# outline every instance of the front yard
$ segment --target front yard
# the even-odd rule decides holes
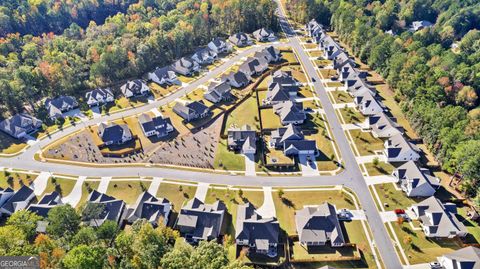
[[[414,199],[410,198],[401,190],[396,189],[394,183],[384,183],[382,184],[377,184],[373,185],[383,205],[384,204],[388,204],[388,207],[384,206],[386,211],[397,209],[397,208],[407,210],[407,208],[418,202],[423,199]]]
[[[120,181],[113,179],[109,183],[108,188],[106,194],[122,200],[128,205],[133,205],[136,201],[139,195],[148,189],[152,181],[142,181],[138,180],[124,181]]]
[[[220,139],[218,144],[214,162],[214,168],[219,169],[237,171],[245,171],[245,162],[243,154],[236,153],[232,151],[229,151],[227,147],[227,143],[226,139]]]
[[[377,152],[379,151],[383,151],[384,147],[384,143],[381,139],[377,138],[374,137],[371,133],[372,132],[363,132],[360,130],[350,130],[350,133],[354,140],[355,145],[360,155],[360,156],[369,155],[374,155],[376,151]]]
[[[164,180],[160,185],[155,197],[160,197],[168,199],[172,203],[174,208],[176,212],[179,212],[183,204],[194,197],[195,193],[197,187],[195,186],[176,184],[168,183]]]
[[[5,171],[0,171],[0,186],[1,188],[5,188],[9,187],[15,190],[16,190],[20,189],[23,185],[27,185],[28,186],[34,181],[37,176],[37,175],[28,174],[17,172],[11,171],[13,172]]]

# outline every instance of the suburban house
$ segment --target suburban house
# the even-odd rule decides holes
[[[236,219],[235,232],[235,238],[237,246],[244,246],[249,248],[249,251],[255,251],[255,253],[266,255],[270,257],[277,257],[277,247],[279,240],[280,229],[278,220],[274,217],[263,218],[256,210],[254,206],[250,203],[246,203],[246,204],[238,206]]]
[[[323,33],[323,27],[314,19],[313,19],[307,23],[305,27],[306,29],[307,35],[311,37],[315,37],[319,35],[322,31]]]
[[[175,73],[171,68],[170,66],[165,66],[167,67],[157,68],[153,71],[154,72],[148,73],[148,79],[160,85],[169,85],[176,84],[180,83]]]
[[[316,141],[314,140],[288,140],[284,142],[284,147],[283,151],[286,156],[311,155],[310,156],[316,155],[317,153]]]
[[[275,41],[276,39],[276,37],[273,31],[272,31],[268,29],[262,28],[253,32],[253,36],[257,41],[264,42]]]
[[[133,80],[129,81],[120,87],[122,93],[125,97],[129,98],[135,96],[148,95],[150,92],[150,90],[146,83],[139,79],[135,79],[137,80]]]
[[[398,162],[417,161],[420,157],[420,149],[410,142],[405,139],[402,134],[397,134],[387,139],[384,144],[385,148],[384,152],[388,162]]]
[[[292,124],[303,124],[306,118],[305,112],[304,112],[302,103],[298,103],[291,101],[285,101],[287,102],[283,102],[273,105],[273,109],[276,114],[280,117],[281,124],[285,126],[285,125]]]
[[[171,202],[165,198],[157,198],[153,195],[146,191],[139,195],[136,202],[132,208],[127,209],[126,222],[130,224],[134,223],[137,219],[144,219],[146,220],[155,227],[161,224],[166,226],[168,222],[172,206]]]
[[[263,58],[264,59],[269,63],[273,62],[277,62],[281,60],[281,55],[280,50],[279,50],[272,46],[269,46],[269,47],[262,49],[264,50],[258,51],[254,54],[254,58],[261,59]]]
[[[98,88],[91,91],[88,91],[85,95],[85,99],[87,103],[90,107],[104,104],[112,102],[114,102],[115,99],[113,94],[110,88],[106,88],[102,89],[103,88]]]
[[[328,35],[324,35],[326,36],[322,39],[321,39],[319,43],[319,47],[324,51],[324,55],[323,56],[325,59],[332,60],[340,54],[344,52],[343,50],[338,43],[334,41],[332,37]]]
[[[197,49],[193,55],[190,57],[199,64],[201,65],[205,65],[212,64],[217,58],[217,53],[212,50],[208,47],[205,48],[201,48]]]
[[[379,138],[387,138],[391,137],[395,135],[404,134],[403,127],[396,122],[396,119],[388,116],[382,112],[377,114],[369,116],[365,121],[364,127],[371,130],[373,136]]]
[[[256,150],[256,131],[252,129],[249,125],[245,125],[240,128],[229,128],[228,131],[227,145],[229,150],[234,151],[239,151],[243,154],[255,154]]]
[[[0,216],[5,215],[9,216],[16,212],[20,210],[26,209],[28,205],[35,196],[33,189],[25,185],[24,185],[12,195],[11,196],[9,190],[7,196],[9,196],[8,200],[6,200],[4,204],[0,207]]]
[[[74,97],[70,96],[61,96],[53,99],[47,98],[45,101],[45,105],[49,118],[53,120],[60,118],[63,118],[63,113],[67,112],[74,109],[78,107],[78,103]]]
[[[326,202],[317,206],[307,206],[302,209],[295,212],[296,228],[300,243],[306,247],[327,245],[328,241],[331,247],[341,247],[345,245],[345,240],[336,211],[335,205]]]
[[[332,61],[333,68],[334,68],[339,74],[343,72],[351,72],[360,73],[355,69],[356,65],[354,61],[350,58],[346,52],[343,51],[337,55]]]
[[[428,169],[420,169],[413,161],[409,161],[394,170],[392,174],[398,181],[402,190],[405,192],[408,197],[428,197],[433,196],[439,186],[439,179],[431,175]]]
[[[249,37],[246,33],[241,32],[233,34],[229,37],[229,41],[234,45],[238,47],[244,47],[253,44],[252,40]]]
[[[283,148],[286,141],[290,141],[294,140],[296,141],[303,140],[304,136],[301,132],[300,128],[292,124],[290,124],[286,126],[288,127],[283,127],[276,129],[272,131],[270,137],[269,146],[275,148],[280,149],[278,148]]]
[[[433,196],[432,196],[412,206],[412,210],[419,219],[421,225],[426,237],[437,238],[444,238],[465,237],[468,233],[466,228],[462,222],[458,220],[456,216],[457,212],[456,205],[452,203],[447,203],[443,204],[440,200]]]
[[[274,83],[280,84],[284,86],[301,86],[301,83],[293,77],[292,72],[293,71],[289,71],[277,70],[272,75],[271,79],[269,80],[268,87],[269,91],[272,88]]]
[[[63,204],[60,194],[55,191],[48,194],[45,194],[39,202],[35,204],[31,204],[28,208],[27,210],[37,214],[37,215],[42,217],[45,218],[48,216],[48,213],[53,207],[58,206]]]
[[[246,74],[241,71],[236,71],[238,72],[229,72],[228,74],[224,74],[221,78],[221,81],[225,81],[229,83],[232,87],[238,88],[242,88],[248,85],[251,81],[251,77],[246,75]]]
[[[0,207],[1,207],[7,202],[9,198],[13,196],[15,192],[14,191],[13,189],[9,187],[5,188],[5,189],[0,187]]]
[[[272,83],[268,85],[268,89],[269,89],[266,94],[265,99],[261,102],[264,104],[269,105],[273,105],[292,100],[296,97],[297,97],[298,91],[301,89],[297,86],[285,86],[282,84],[276,83]]]
[[[261,59],[249,57],[245,62],[240,65],[239,70],[243,73],[247,75],[249,77],[251,77],[255,75],[259,75],[263,73],[264,71],[268,69],[268,63],[266,59],[261,58]]]
[[[447,254],[445,254],[437,258],[439,263],[443,269],[480,269],[480,249],[472,246],[466,247]]]
[[[174,130],[173,126],[171,122],[170,118],[164,118],[161,116],[157,116],[153,118],[148,114],[144,113],[138,117],[138,120],[142,130],[146,137],[154,136],[161,137],[166,136]]]
[[[357,75],[351,81],[350,79],[345,81],[345,87],[347,88],[347,92],[353,97],[355,97],[364,94],[365,91],[369,91],[372,96],[377,96],[377,92],[376,89],[367,84],[366,81]]]
[[[228,43],[224,40],[220,38],[217,37],[210,41],[207,46],[213,51],[218,54],[223,53],[229,52],[232,49]]]
[[[87,206],[95,206],[99,205],[102,210],[98,216],[91,216],[91,218],[83,219],[88,225],[93,227],[97,227],[101,226],[104,222],[108,220],[116,222],[119,225],[123,219],[123,216],[126,205],[124,201],[115,198],[100,192],[93,190],[90,194],[87,200]]]
[[[119,145],[124,144],[129,141],[133,139],[132,133],[126,124],[122,124],[110,123],[109,124],[101,123],[98,127],[98,134],[106,146],[112,145],[114,144]]]
[[[204,94],[204,98],[209,101],[213,103],[218,103],[224,101],[232,100],[233,99],[233,95],[231,93],[231,86],[227,81],[221,82],[214,81],[209,84],[205,93]]]
[[[380,113],[384,111],[384,106],[372,95],[367,91],[362,94],[358,95],[356,95],[354,99],[354,103],[356,104],[360,112],[364,115],[374,115]]]
[[[173,111],[187,122],[206,117],[210,114],[210,110],[209,109],[203,102],[204,101],[195,101],[184,104],[184,103],[177,102],[173,108]]]
[[[189,57],[183,57],[175,61],[172,65],[172,70],[173,70],[179,74],[186,76],[189,76],[196,72],[200,71],[200,65],[193,59]]]
[[[43,122],[40,120],[28,114],[24,113],[20,113],[11,117],[0,122],[0,130],[11,136],[15,138],[20,139],[38,130],[42,127]]]
[[[415,32],[421,30],[425,28],[429,28],[433,26],[433,24],[429,21],[423,20],[419,20],[421,21],[413,21],[409,29],[411,31]]]
[[[206,204],[197,198],[193,198],[192,200],[188,201],[184,207],[180,211],[175,226],[185,238],[186,241],[190,243],[195,244],[203,240],[210,240],[217,239],[222,233],[224,222],[224,218],[226,211],[226,206],[222,201],[218,200],[212,204]]]

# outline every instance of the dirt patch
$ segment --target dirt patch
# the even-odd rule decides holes
[[[223,117],[222,115],[198,132],[182,136],[171,136],[165,139],[154,141],[146,147],[143,147],[143,151],[124,157],[106,157],[102,155],[92,136],[88,130],[82,131],[59,141],[51,146],[44,152],[44,156],[48,158],[100,164],[129,163],[144,163],[177,165],[204,168],[213,168],[214,157],[220,134]]]

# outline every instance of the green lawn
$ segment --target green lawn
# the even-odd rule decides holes
[[[258,109],[256,97],[257,96],[253,95],[247,99],[237,106],[234,110],[229,113],[227,118],[225,132],[232,126],[235,126],[240,128],[244,125],[250,125],[253,129],[258,130],[260,129]]]
[[[354,209],[354,202],[350,196],[339,190],[321,190],[317,191],[284,191],[284,195],[280,198],[277,192],[272,193],[277,215],[281,228],[285,230],[290,235],[296,235],[295,217],[294,212],[301,209],[306,205],[318,205],[324,202],[328,202],[336,205],[337,209],[344,208]]]
[[[315,140],[317,148],[319,151],[319,156],[316,158],[318,169],[322,171],[335,170],[337,167],[332,158],[334,151],[330,138],[327,131],[327,127],[323,119],[320,115],[316,114],[315,115],[307,114],[307,121],[300,127],[307,131],[305,137],[307,139]]]
[[[382,162],[380,161],[376,167],[373,163],[365,163],[365,166],[370,177],[371,176],[387,175],[391,175],[391,174],[395,168],[394,166],[389,163]]]
[[[384,144],[383,140],[374,137],[371,133],[372,132],[363,132],[360,130],[350,130],[350,133],[354,140],[354,142],[361,156],[366,155],[374,155],[376,150],[377,151],[382,151],[384,148]]]
[[[106,194],[122,200],[127,204],[130,205],[134,204],[140,194],[148,189],[152,181],[139,181],[135,180],[129,181],[119,181],[111,180],[108,186]]]
[[[386,203],[390,206],[385,208],[385,210],[393,210],[397,208],[406,209],[416,203],[423,199],[416,200],[408,197],[403,191],[395,189],[394,183],[384,183],[380,184],[373,185],[377,193],[381,200],[382,204]]]
[[[47,186],[44,192],[40,197],[42,197],[46,194],[55,191],[59,192],[62,197],[64,197],[68,195],[72,190],[76,182],[76,180],[61,178],[49,178],[47,185]]]
[[[193,198],[196,190],[196,186],[188,186],[184,185],[170,184],[165,182],[161,182],[160,186],[156,195],[157,197],[161,197],[166,198],[173,204],[175,211],[179,212],[184,202]]]
[[[362,269],[366,264],[368,268],[377,268],[374,258],[365,233],[362,224],[360,220],[351,221],[347,222],[343,221],[341,222],[344,227],[344,234],[345,238],[348,242],[356,244],[362,255],[362,260],[354,262],[353,268],[361,267]]]
[[[353,98],[345,91],[337,91],[339,90],[330,92],[334,99],[335,103],[349,103],[353,102]]]
[[[286,61],[290,63],[298,63],[298,61],[293,52],[282,52],[282,58]]]
[[[79,208],[81,208],[85,203],[88,198],[89,194],[90,194],[89,190],[94,190],[98,189],[98,188],[100,181],[86,181],[83,183],[82,190],[82,196],[79,202],[76,207]]]
[[[424,263],[435,261],[436,257],[453,252],[455,250],[459,249],[460,247],[453,239],[441,239],[437,240],[426,238],[422,230],[412,230],[408,223],[399,224],[397,223],[392,223],[393,228],[400,242],[401,246],[405,252],[411,264]]]
[[[309,53],[310,57],[319,57],[323,56],[323,51],[321,50],[315,50],[307,52]]]
[[[217,150],[215,155],[214,166],[215,169],[219,169],[239,171],[245,171],[245,163],[244,156],[238,153],[233,152],[228,150],[227,145],[227,141],[224,139],[220,139],[219,144],[218,142]]]
[[[319,70],[319,71],[322,78],[323,79],[330,79],[331,77],[337,75],[336,70],[332,69],[323,69]]]
[[[469,233],[466,238],[467,243],[472,244],[479,244],[480,242],[480,225],[476,222],[469,219],[468,220],[467,213],[468,207],[464,206],[465,207],[457,207],[457,214],[458,212],[457,218],[464,224],[467,229]]]
[[[345,108],[338,109],[338,110],[341,114],[345,122],[345,123],[350,124],[356,124],[354,123],[360,124],[364,122],[365,122],[366,117],[361,114],[360,112],[353,108],[347,108],[349,107]]]
[[[272,108],[267,108],[269,109],[262,109],[260,110],[262,122],[262,125],[263,129],[273,129],[277,128],[282,127],[279,116],[275,114]]]
[[[33,182],[37,175],[32,175],[23,173],[15,172],[11,172],[1,171],[0,174],[0,187],[3,188],[9,187],[15,189],[13,190],[17,190],[19,189],[24,185],[25,185],[29,186],[31,182]]]
[[[0,153],[7,154],[13,154],[18,152],[25,148],[27,144],[20,140],[14,138],[2,132],[0,132]]]
[[[344,84],[340,82],[336,81],[332,81],[334,82],[327,82],[326,85],[328,87],[338,87],[336,88],[344,86]]]

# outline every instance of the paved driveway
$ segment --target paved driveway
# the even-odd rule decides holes
[[[85,176],[80,176],[77,180],[71,192],[66,196],[62,198],[63,203],[67,203],[71,205],[72,207],[76,207],[79,202],[80,202],[82,195],[82,190],[83,184],[86,178]]]
[[[51,174],[48,172],[41,172],[38,176],[34,181],[34,194],[37,196],[41,195],[45,190],[47,186],[48,182],[49,177],[50,179]]]
[[[315,159],[316,158],[312,155],[300,154],[299,157],[299,162],[303,176],[318,176],[319,174],[318,168],[316,162],[314,161]],[[309,157],[311,161],[312,160],[310,163],[306,160],[308,160]]]
[[[102,193],[106,193],[111,179],[111,177],[102,177],[98,188],[97,191]]]
[[[257,213],[263,217],[264,218],[276,217],[276,211],[272,195],[272,188],[270,187],[263,187],[264,199],[262,206],[257,209]]]
[[[162,178],[156,177],[154,177],[148,190],[149,193],[155,196],[157,193],[160,185],[162,181]]]
[[[207,195],[208,190],[209,188],[209,184],[207,183],[199,183],[197,189],[196,188],[195,198],[199,199],[199,200],[204,202]]]
[[[255,158],[254,154],[246,154],[244,155],[245,159],[245,175],[248,176],[256,176],[256,167],[254,159]]]

